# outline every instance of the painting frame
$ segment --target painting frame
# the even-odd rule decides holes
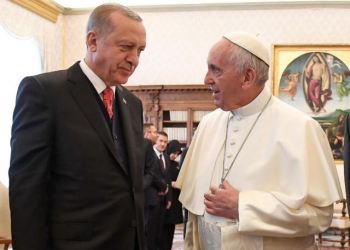
[[[342,115],[350,111],[350,44],[272,44],[271,49],[272,60],[271,75],[271,83],[272,91],[275,96],[307,114],[319,122],[327,135],[331,146],[334,159],[336,164],[343,164],[343,157],[335,155],[332,145],[334,144],[331,137],[334,137],[333,133],[336,116],[338,116],[338,123]],[[313,101],[312,90],[309,73],[308,66],[310,70],[318,59],[324,65],[322,73],[323,78],[320,92],[330,92],[327,98],[326,93],[324,99],[319,98],[321,104],[317,105],[317,100]],[[338,79],[336,74],[344,74],[342,80],[344,84],[337,83],[335,79]],[[338,88],[343,88],[345,91],[342,95]],[[295,83],[293,88],[292,84],[293,79]]]

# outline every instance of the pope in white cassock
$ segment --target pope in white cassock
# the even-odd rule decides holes
[[[314,235],[329,228],[333,214],[333,203],[343,198],[333,158],[327,138],[319,123],[312,118],[274,97],[265,85],[268,78],[269,58],[267,50],[256,36],[243,32],[235,32],[226,35],[211,48],[207,59],[208,71],[205,77],[205,84],[210,85],[214,103],[219,108],[207,115],[202,119],[190,146],[176,184],[181,190],[180,200],[189,213],[185,249],[221,250],[302,250],[317,249]]]

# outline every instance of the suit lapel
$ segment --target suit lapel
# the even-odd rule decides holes
[[[166,167],[165,171],[166,173],[170,172],[170,156],[164,152],[163,153],[165,165],[165,169]]]
[[[122,125],[124,140],[125,149],[127,160],[129,167],[129,172],[131,176],[132,177],[137,174],[136,169],[135,169],[137,165],[136,160],[136,155],[134,154],[136,145],[135,146],[134,140],[135,142],[133,131],[133,126],[131,121],[130,112],[128,101],[126,97],[123,92],[123,87],[121,86],[117,86],[116,89],[115,93],[116,97],[116,105],[118,105],[118,109],[120,110],[120,124]]]
[[[111,134],[110,129],[105,119],[97,102],[95,101],[96,99],[93,87],[88,79],[82,71],[78,63],[77,63],[68,69],[68,80],[75,83],[71,90],[71,93],[74,98],[82,111],[90,122],[116,160],[121,164],[122,164],[116,151]]]

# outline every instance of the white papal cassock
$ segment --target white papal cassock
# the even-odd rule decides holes
[[[189,213],[189,220],[184,249],[197,249],[210,250],[219,249],[242,250],[279,250],[286,249],[297,250],[316,249],[314,235],[328,228],[332,219],[334,203],[342,198],[340,185],[329,143],[324,132],[317,121],[272,96],[266,86],[258,97],[248,105],[233,111],[233,113],[218,109],[207,115],[202,119],[191,144],[177,181],[177,186],[181,189],[180,200]],[[239,190],[239,222],[205,213],[204,193],[209,191],[211,185],[219,186],[222,171],[227,171],[257,117],[267,102],[266,108],[256,123],[226,178],[230,184]],[[226,135],[226,127],[227,131],[225,162],[223,161]]]

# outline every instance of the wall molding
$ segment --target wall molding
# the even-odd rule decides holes
[[[9,0],[12,2],[19,5],[24,8],[35,13],[36,14],[54,23],[56,23],[58,18],[58,15],[62,13],[62,10],[59,8],[54,4],[47,1],[41,0]]]
[[[159,5],[129,6],[126,4],[130,9],[139,13],[144,12],[174,12],[197,11],[220,11],[243,10],[263,10],[286,9],[322,9],[326,8],[337,9],[350,9],[350,1],[346,0],[304,0],[294,1],[282,0],[280,1],[249,2],[222,3],[200,4],[187,4],[165,5]],[[65,15],[76,15],[89,14],[94,8],[63,8],[62,13]]]

